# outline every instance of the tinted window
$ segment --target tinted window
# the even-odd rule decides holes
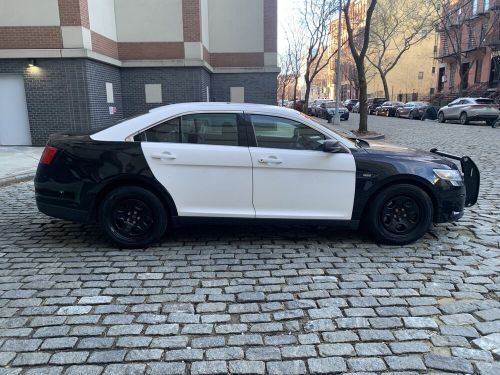
[[[302,150],[322,150],[324,141],[326,138],[323,134],[308,126],[294,121],[282,118],[269,116],[257,115],[252,115],[251,120],[255,133],[257,146],[267,148],[291,149]]]
[[[236,114],[194,114],[190,115],[182,116],[181,133],[182,143],[219,145],[238,146],[238,139],[237,118]]]
[[[238,146],[237,114],[192,114],[169,120],[153,127],[134,137],[136,141],[175,143],[181,143],[202,144],[217,145]]]
[[[478,104],[492,104],[494,103],[492,99],[475,99],[475,102]]]
[[[147,130],[140,134],[135,137],[135,141],[136,140],[151,142],[179,143],[180,143],[180,118],[176,118],[167,121]]]

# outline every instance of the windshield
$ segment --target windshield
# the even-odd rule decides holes
[[[326,108],[331,108],[335,107],[335,102],[326,102],[325,105]],[[339,107],[341,106],[340,104]]]

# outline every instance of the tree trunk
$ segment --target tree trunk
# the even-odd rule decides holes
[[[297,93],[298,79],[296,76],[294,84],[293,101],[294,105],[293,103],[293,109],[297,108],[296,107]]]
[[[282,106],[284,105],[284,100],[286,88],[288,86],[283,85],[281,98]]]
[[[309,99],[311,87],[311,82],[307,81],[306,82],[306,88],[305,92],[303,109],[303,113],[308,114],[309,103]]]
[[[356,65],[358,73],[359,89],[359,99],[360,105],[359,109],[360,117],[358,131],[359,133],[363,133],[368,131],[367,121],[368,117],[367,106],[367,83],[365,74],[365,70],[364,61],[360,61],[359,64],[357,61]]]
[[[387,100],[391,100],[388,85],[386,75],[383,73],[381,73],[380,76],[383,84],[384,90],[384,95]]]

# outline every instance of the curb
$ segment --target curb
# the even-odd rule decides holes
[[[29,173],[21,174],[10,177],[8,177],[0,179],[0,187],[3,187],[19,183],[28,181],[33,180],[35,176],[35,172],[31,172]]]

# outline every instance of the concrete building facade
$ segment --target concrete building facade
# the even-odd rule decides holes
[[[199,101],[239,101],[276,104],[277,50],[277,0],[0,0],[0,144],[24,144],[43,145],[52,133],[64,131],[88,131],[113,124],[124,118],[145,112],[152,108],[174,102]]]

